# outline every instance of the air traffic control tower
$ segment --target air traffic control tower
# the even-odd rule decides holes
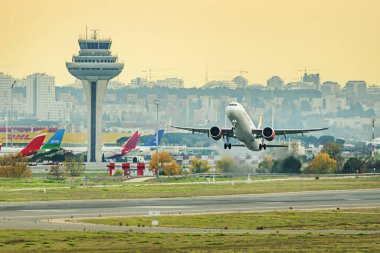
[[[102,157],[101,148],[102,116],[103,98],[106,92],[108,81],[120,74],[124,67],[124,63],[118,62],[117,56],[113,56],[110,50],[112,42],[111,39],[99,39],[95,30],[90,38],[79,38],[78,43],[79,41],[80,50],[78,55],[73,55],[72,62],[67,62],[66,66],[71,75],[79,79],[82,83],[87,102],[87,162],[101,162]]]

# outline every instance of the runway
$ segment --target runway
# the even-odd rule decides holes
[[[0,202],[0,228],[17,229],[33,229],[92,230],[119,230],[123,228],[110,228],[106,226],[99,225],[65,224],[49,222],[53,219],[65,219],[85,217],[114,216],[125,216],[148,215],[150,211],[159,211],[161,215],[168,214],[182,214],[205,213],[228,212],[263,211],[278,210],[288,210],[291,208],[295,210],[308,209],[347,208],[370,207],[380,207],[380,189],[372,189],[368,190],[349,190],[282,193],[239,195],[181,198],[149,199],[107,200],[58,201],[8,202]]]

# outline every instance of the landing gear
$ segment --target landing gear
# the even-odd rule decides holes
[[[231,143],[225,143],[224,145],[224,149],[228,149],[226,148],[231,149],[232,146]]]
[[[235,132],[237,122],[238,121],[234,120],[232,122],[232,128],[233,136],[236,137]]]
[[[227,139],[226,137],[227,141],[228,142],[224,143],[224,149],[228,149],[226,148],[231,149],[232,146],[230,142],[229,141],[230,139],[227,135]]]
[[[262,149],[266,150],[266,144],[259,144],[259,150],[263,150]]]
[[[259,150],[263,150],[262,149],[266,150],[266,144],[264,142],[264,138],[261,138],[261,144],[259,144]]]
[[[233,124],[231,131],[232,129],[232,136],[230,135],[226,135],[226,143],[224,143],[224,149],[228,149],[226,148],[231,149],[232,147],[232,146],[230,142],[230,138],[232,137],[236,137],[235,133],[235,129],[237,122],[238,121],[234,120],[232,122],[232,126]]]

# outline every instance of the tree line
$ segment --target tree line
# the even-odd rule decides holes
[[[344,159],[342,155],[342,145],[334,142],[326,142],[320,153],[319,153],[311,159],[307,159],[305,156],[301,157],[293,154],[283,159],[276,160],[269,156],[264,159],[258,166],[257,172],[266,173],[294,173],[317,174],[328,174],[351,173],[366,173],[380,171],[380,161],[373,162],[368,155],[358,155]]]

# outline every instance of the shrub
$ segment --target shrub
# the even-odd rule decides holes
[[[12,155],[5,155],[1,157],[0,158],[0,177],[9,177],[16,178],[31,177],[32,173],[29,167],[28,166],[28,162],[27,158],[23,157],[19,157]]]

